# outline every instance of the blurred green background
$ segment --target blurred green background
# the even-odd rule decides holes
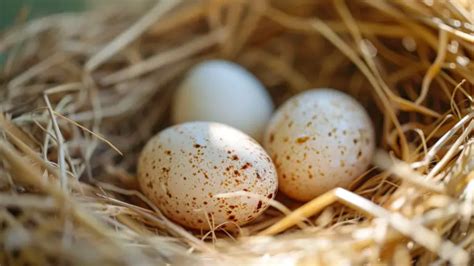
[[[123,8],[125,10],[130,10],[136,8],[140,10],[145,5],[147,5],[157,0],[0,0],[0,34],[5,31],[8,27],[36,18],[56,13],[73,12],[78,12],[95,8],[107,7],[111,6]],[[0,51],[0,69],[5,61],[7,51]]]
[[[10,26],[36,18],[56,13],[79,11],[86,9],[86,6],[90,6],[91,3],[104,1],[102,0],[0,0],[0,33]],[[8,51],[4,52],[0,52],[0,69],[5,62]]]
[[[30,19],[39,17],[55,13],[75,11],[79,11],[84,9],[86,5],[86,1],[82,0],[0,0],[0,29],[5,29],[5,27],[13,25],[17,20]]]

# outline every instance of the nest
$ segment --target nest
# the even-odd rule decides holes
[[[164,0],[131,8],[107,7],[78,14],[62,14],[42,18],[10,28],[0,37],[0,49],[5,59],[0,76],[0,251],[0,265],[67,265],[230,264],[267,265],[414,264],[470,264],[474,245],[474,141],[473,137],[474,119],[473,99],[474,83],[474,3],[468,0],[434,1],[286,1],[280,0],[240,1],[211,0],[195,1]],[[169,125],[168,116],[170,97],[185,72],[196,63],[211,58],[222,58],[238,62],[250,70],[265,84],[277,105],[301,90],[317,87],[330,87],[345,91],[359,100],[369,111],[376,126],[379,147],[370,169],[347,189],[337,188],[307,203],[296,203],[280,196],[262,217],[233,234],[217,228],[208,232],[189,231],[170,221],[138,191],[134,174],[137,156],[146,141],[159,130]]]

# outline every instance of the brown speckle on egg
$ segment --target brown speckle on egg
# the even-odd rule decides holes
[[[309,140],[311,138],[308,136],[304,136],[306,137],[298,137],[296,140],[296,141],[298,144],[302,144]]]
[[[250,162],[246,162],[242,167],[243,168],[240,168],[244,170],[249,168],[253,166],[252,165]]]

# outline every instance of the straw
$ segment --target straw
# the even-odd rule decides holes
[[[474,242],[473,222],[474,178],[474,97],[474,4],[465,0],[433,1],[338,1],[222,0],[186,1],[142,1],[130,10],[117,4],[76,14],[59,14],[30,21],[5,30],[0,36],[0,50],[7,58],[0,75],[0,246],[0,265],[50,264],[85,265],[351,265],[446,265],[470,265]],[[202,232],[187,229],[167,218],[156,205],[141,193],[136,178],[136,162],[142,148],[149,138],[170,124],[168,114],[173,92],[189,69],[198,62],[215,58],[232,60],[247,68],[265,85],[277,106],[296,93],[312,88],[331,87],[352,95],[366,108],[376,128],[377,150],[370,167],[346,188],[335,188],[306,203],[294,202],[280,194],[273,201],[245,191],[220,193],[219,197],[257,197],[272,207],[255,220],[232,231],[209,220],[212,230]]]

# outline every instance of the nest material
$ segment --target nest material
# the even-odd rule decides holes
[[[2,134],[0,144],[0,265],[63,264],[69,265],[222,264],[308,264],[338,265],[343,263],[364,264],[470,264],[474,246],[473,214],[474,200],[474,113],[473,109],[474,73],[474,2],[467,0],[436,1],[333,1],[284,0],[234,1],[217,0],[197,1],[164,0],[136,9],[107,8],[80,14],[64,14],[46,17],[11,28],[0,37],[0,50],[6,57],[0,77],[0,125]],[[242,64],[262,80],[278,104],[299,91],[315,87],[333,87],[353,95],[368,109],[377,127],[379,150],[373,161],[373,167],[351,185],[351,190],[335,189],[305,204],[299,204],[280,197],[262,217],[233,234],[224,231],[198,232],[188,231],[166,219],[157,208],[138,192],[134,175],[137,156],[146,140],[166,125],[169,99],[177,83],[191,65],[209,58],[225,58]]]

